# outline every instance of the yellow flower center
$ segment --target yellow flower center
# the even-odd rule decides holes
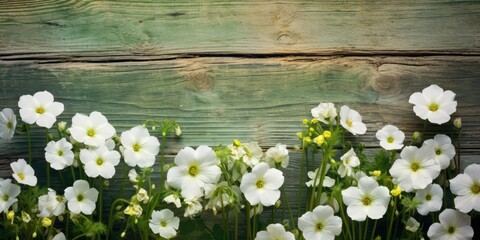
[[[93,137],[95,134],[95,130],[94,129],[90,129],[87,131],[87,135],[90,137]]]
[[[475,194],[479,194],[480,192],[480,186],[478,184],[474,184],[471,188],[472,193]]]
[[[41,114],[42,114],[46,111],[45,110],[43,107],[40,107],[36,108],[36,113]]]
[[[317,223],[315,227],[316,232],[317,231],[321,231],[324,227],[322,223]]]
[[[104,163],[104,160],[102,158],[98,158],[96,161],[97,165],[100,166]]]
[[[368,197],[364,197],[362,200],[362,203],[366,206],[370,205],[372,203],[372,199]]]
[[[24,174],[22,173],[18,173],[18,177],[22,180],[26,179],[25,178]]]
[[[426,195],[425,199],[428,201],[430,201],[432,197],[429,193],[428,195]]]
[[[454,226],[450,226],[447,231],[450,235],[451,234],[455,233],[455,229],[456,230]]]
[[[60,150],[57,152],[58,156],[63,156],[63,151]]]
[[[195,166],[191,166],[189,169],[189,174],[192,176],[196,176],[199,172],[198,168]]]
[[[350,159],[346,159],[345,162],[348,166],[350,162]]]
[[[352,121],[348,120],[347,119],[346,124],[347,126],[352,127]]]
[[[9,200],[9,195],[5,195],[4,194],[3,199],[5,202]]]
[[[435,150],[436,155],[441,155],[442,154],[442,150],[440,149],[436,149],[436,152]]]
[[[389,143],[393,143],[394,142],[394,138],[390,136],[390,137],[387,138],[387,142]]]
[[[133,145],[133,150],[136,152],[138,152],[140,149],[141,148],[139,144],[137,143]]]
[[[260,180],[259,179],[256,183],[257,188],[263,188],[264,186],[264,181]]]
[[[159,224],[163,227],[166,227],[167,225],[167,223],[163,221]]]
[[[414,173],[415,172],[420,168],[420,165],[417,163],[412,163],[411,165],[411,169]]]
[[[84,196],[80,194],[78,195],[77,196],[77,201],[79,202],[83,201],[84,197]]]
[[[11,122],[7,122],[6,126],[8,127],[6,128],[12,129],[13,128],[13,124]]]
[[[439,105],[435,103],[433,103],[429,105],[429,110],[433,112],[435,112],[439,109]]]

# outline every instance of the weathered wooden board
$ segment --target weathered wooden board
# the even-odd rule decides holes
[[[300,54],[325,54],[338,53],[369,54],[408,51],[412,54],[435,52],[473,54],[480,52],[480,4],[476,1],[350,1],[346,2],[330,1],[172,1],[101,1],[85,0],[53,1],[35,0],[31,1],[15,0],[0,1],[0,54],[15,58],[41,54],[64,53],[105,55],[110,54],[188,54],[192,53],[239,54],[268,54],[277,53]]]
[[[272,146],[279,142],[292,146],[298,143],[295,133],[302,130],[301,119],[310,116],[310,109],[322,102],[335,102],[338,108],[344,103],[361,113],[368,128],[367,134],[358,138],[370,147],[379,147],[373,134],[385,124],[394,124],[408,134],[423,128],[423,121],[415,116],[408,101],[410,95],[433,83],[457,93],[458,109],[454,116],[461,116],[464,122],[463,149],[480,149],[480,126],[478,120],[480,116],[480,97],[477,93],[480,86],[480,57],[380,57],[350,57],[342,58],[314,57],[304,58],[298,57],[259,59],[219,58],[192,58],[158,61],[98,63],[92,60],[84,63],[74,62],[55,63],[32,61],[0,61],[0,100],[3,107],[17,108],[17,102],[20,96],[42,90],[47,90],[53,93],[57,101],[65,103],[65,111],[60,119],[67,121],[77,112],[88,114],[93,111],[102,111],[116,128],[119,133],[148,119],[176,118],[183,127],[183,137],[176,140],[170,151],[174,151],[185,145],[210,145],[227,144],[236,138],[245,141],[258,141],[262,147]],[[25,151],[24,145],[8,145],[1,143],[0,156]],[[44,130],[37,129],[34,136],[39,144],[43,144]],[[429,125],[428,130],[440,130],[437,126]],[[21,135],[16,141],[24,143],[25,138]]]

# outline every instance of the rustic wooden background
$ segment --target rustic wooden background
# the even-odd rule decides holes
[[[267,148],[279,142],[288,144],[291,149],[298,143],[295,133],[302,129],[301,119],[309,116],[310,109],[322,102],[333,102],[338,106],[346,104],[360,112],[368,128],[366,135],[356,138],[373,151],[379,148],[374,133],[385,124],[394,124],[409,135],[423,126],[423,122],[415,116],[408,101],[410,95],[433,83],[457,93],[458,109],[454,116],[463,118],[462,151],[463,162],[480,162],[480,3],[476,1],[400,1],[394,2],[342,1],[168,1],[144,0],[140,1],[44,0],[0,0],[0,108],[11,107],[18,112],[17,101],[21,95],[48,89],[66,108],[60,120],[69,121],[76,112],[101,111],[120,132],[149,119],[174,118],[182,125],[183,137],[169,141],[168,152],[172,156],[183,146],[230,144],[233,139],[259,142],[262,147]],[[9,177],[9,162],[26,156],[25,136],[17,136],[11,143],[0,142],[0,177]],[[36,160],[41,161],[44,147],[44,130],[36,128],[34,134]],[[286,171],[287,177],[295,177],[299,154],[292,153],[291,167]],[[296,188],[297,180],[286,182],[290,195]],[[443,129],[429,125],[428,131]]]

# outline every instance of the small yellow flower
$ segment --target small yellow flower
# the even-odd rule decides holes
[[[318,123],[318,119],[317,118],[313,118],[311,121],[312,124],[314,124]]]
[[[15,217],[15,212],[12,210],[8,212],[7,215],[7,219],[12,221],[13,224],[14,215]]]
[[[241,144],[242,143],[238,140],[236,138],[233,142],[233,144],[235,147],[239,147]]]
[[[47,227],[51,226],[52,222],[52,220],[48,218],[43,218],[42,221],[42,226],[47,228]]]
[[[303,137],[303,133],[301,132],[297,132],[297,135],[299,139],[302,139]]]
[[[310,137],[305,137],[304,140],[306,143],[311,143],[311,141],[312,141]]]
[[[323,135],[320,135],[318,136],[314,139],[314,141],[318,146],[320,146],[324,143],[324,139],[325,139]]]
[[[376,176],[377,176],[377,177],[381,175],[381,171],[377,170],[374,171],[373,172],[372,170],[371,175]]]
[[[309,123],[308,119],[303,119],[302,122],[304,125],[308,124]]]
[[[316,130],[314,128],[310,127],[309,130],[310,132],[314,132]]]
[[[395,187],[395,188],[390,191],[390,192],[392,196],[397,196],[401,194],[402,190],[397,184]]]
[[[327,130],[323,132],[323,136],[326,138],[330,138],[332,134],[330,131]]]

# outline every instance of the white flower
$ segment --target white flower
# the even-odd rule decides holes
[[[468,240],[473,238],[474,234],[473,229],[471,225],[471,220],[470,216],[465,213],[460,212],[456,210],[450,209],[445,209],[439,216],[440,223],[433,223],[428,230],[427,234],[430,240]]]
[[[94,188],[90,188],[88,182],[84,180],[78,180],[73,183],[73,187],[69,187],[65,189],[64,193],[66,198],[68,202],[67,206],[70,211],[77,214],[81,212],[87,215],[92,214],[95,209],[95,204],[98,198],[99,192]]]
[[[20,108],[19,112],[22,119],[25,123],[32,124],[36,122],[39,126],[47,128],[51,128],[56,121],[56,117],[61,114],[64,110],[64,105],[58,102],[54,102],[54,98],[52,94],[47,91],[37,92],[33,96],[29,95],[24,95],[20,97],[18,104]]]
[[[440,210],[442,206],[443,198],[443,191],[440,185],[436,184],[429,184],[425,189],[421,189],[416,191],[415,199],[417,199],[419,203],[417,206],[417,210],[420,214],[424,216],[431,212],[435,212]]]
[[[50,163],[50,167],[56,170],[61,170],[68,166],[72,166],[74,158],[74,154],[72,150],[73,147],[71,143],[67,142],[66,138],[63,138],[56,142],[52,140],[47,145],[44,150],[45,150],[45,157],[46,161]]]
[[[343,200],[347,206],[347,213],[349,217],[356,221],[364,221],[367,216],[372,219],[381,219],[386,212],[390,198],[389,191],[387,187],[381,186],[371,177],[362,177],[358,183],[358,187],[350,187],[347,189],[342,191]]]
[[[82,149],[80,152],[80,160],[86,166],[84,167],[86,175],[94,178],[99,176],[99,175],[106,179],[112,178],[115,173],[115,166],[119,165],[120,159],[120,154],[116,151],[109,151],[106,146],[101,146],[91,150],[89,149]]]
[[[193,217],[195,216],[202,211],[203,208],[201,203],[199,202],[202,200],[195,198],[191,198],[193,199],[186,199],[185,202],[186,206],[184,214],[184,217]]]
[[[409,217],[409,218],[406,223],[405,225],[405,229],[411,232],[415,232],[419,229],[420,225],[420,224],[417,220],[412,217]]]
[[[131,204],[125,208],[124,213],[125,214],[130,216],[134,216],[139,217],[142,215],[143,209],[139,204],[135,203],[136,204]]]
[[[434,153],[429,147],[424,147],[418,148],[414,146],[408,146],[402,149],[400,156],[401,158],[396,160],[389,171],[392,176],[397,181],[399,186],[406,192],[411,192],[419,189],[423,189],[435,179],[440,174],[440,166],[436,163]]]
[[[34,169],[29,165],[28,165],[24,159],[20,159],[16,162],[12,162],[10,165],[13,171],[12,175],[18,183],[19,183],[31,186],[36,186],[37,182],[37,178],[36,178]]]
[[[8,211],[8,210],[12,204],[18,201],[16,197],[20,194],[21,190],[21,189],[18,185],[14,184],[11,183],[11,179],[6,179],[4,180],[0,179],[0,212],[4,212]]]
[[[179,196],[175,194],[171,194],[167,196],[163,199],[164,202],[169,203],[174,203],[174,205],[178,208],[182,207],[181,206],[181,202]]]
[[[450,180],[450,188],[453,194],[457,195],[454,200],[455,207],[462,212],[467,213],[473,209],[478,212],[480,212],[480,164],[471,164],[464,169],[464,174],[459,174],[454,178]]]
[[[298,225],[299,229],[303,232],[303,237],[308,240],[332,240],[341,233],[342,227],[342,221],[340,217],[334,215],[333,209],[329,206],[325,206],[319,205],[311,212],[307,212],[301,216],[298,220]]]
[[[242,157],[243,162],[250,167],[253,167],[259,163],[263,155],[263,152],[261,148],[257,142],[250,142],[244,145],[245,150],[245,154]]]
[[[157,138],[153,136],[150,136],[149,131],[143,126],[139,125],[121,134],[121,142],[125,149],[123,153],[126,164],[132,167],[138,166],[142,168],[150,167],[154,165],[156,156],[159,152],[160,148],[160,144]]]
[[[150,229],[154,232],[152,233],[158,234],[163,238],[169,239],[174,237],[177,235],[177,231],[179,227],[179,222],[180,222],[179,218],[174,216],[174,214],[171,210],[167,209],[164,209],[160,211],[154,211],[152,212],[152,216],[149,223]]]
[[[174,161],[177,166],[170,168],[167,174],[167,183],[174,188],[181,189],[181,194],[184,198],[189,199],[204,196],[204,188],[205,184],[218,182],[221,174],[221,170],[216,164],[216,154],[210,147],[202,145],[195,150],[189,147],[187,147],[179,151],[174,160]]]
[[[457,102],[454,99],[456,94],[449,90],[445,91],[437,85],[434,84],[422,90],[422,92],[416,92],[411,95],[409,99],[409,103],[414,104],[413,110],[417,116],[424,120],[428,119],[428,121],[438,124],[442,124],[450,120],[450,115],[456,111]]]
[[[23,211],[21,213],[21,217],[23,222],[27,223],[31,221],[31,216],[27,213]]]
[[[423,146],[427,146],[431,148],[435,153],[435,159],[438,165],[439,163],[441,168],[441,170],[445,169],[450,165],[450,161],[454,158],[455,154],[455,147],[452,145],[451,140],[447,135],[441,134],[436,134],[433,139],[426,140],[423,144]]]
[[[401,131],[395,126],[391,125],[387,125],[382,128],[382,129],[377,131],[376,133],[376,137],[380,142],[380,146],[386,150],[393,150],[400,149],[404,146],[403,142],[405,138],[405,134]]]
[[[289,158],[288,151],[285,144],[283,144],[277,143],[275,147],[271,148],[269,148],[266,152],[265,160],[270,166],[271,167],[275,167],[276,163],[280,164],[283,168],[287,167],[289,163]]]
[[[116,132],[112,125],[109,124],[105,116],[99,112],[95,111],[88,116],[81,114],[77,113],[72,119],[72,126],[69,130],[73,139],[81,143],[91,146],[97,147],[105,144],[105,141],[113,136]]]
[[[340,122],[343,127],[348,131],[354,135],[360,134],[364,134],[367,130],[366,125],[362,122],[362,118],[360,114],[356,111],[349,108],[349,107],[345,105],[341,107],[340,112]]]
[[[245,174],[241,180],[240,189],[244,193],[245,197],[251,205],[255,205],[260,203],[264,206],[270,206],[274,205],[276,201],[280,198],[280,192],[278,189],[283,185],[284,179],[283,173],[279,170],[274,168],[270,168],[268,164],[263,162],[255,166],[250,173]]]
[[[148,194],[146,190],[142,188],[140,188],[140,189],[136,195],[136,197],[138,201],[143,203],[146,204],[148,202],[149,198]]]
[[[333,103],[320,103],[318,106],[312,109],[311,110],[312,117],[316,118],[317,120],[326,124],[333,123],[335,123],[335,119],[337,115],[337,112],[335,107]]]
[[[283,225],[277,223],[275,224],[271,224],[267,226],[266,231],[261,231],[257,232],[255,239],[256,240],[295,240],[293,233],[286,231]]]
[[[65,207],[66,199],[56,194],[55,190],[49,188],[48,190],[48,194],[43,195],[38,198],[38,208],[40,212],[37,216],[44,217],[48,218],[54,216],[58,216],[64,213],[65,209]]]
[[[0,113],[0,139],[3,139],[8,141],[12,139],[14,135],[17,122],[16,117],[12,109],[8,108],[4,108]]]
[[[342,178],[346,176],[352,176],[354,173],[353,169],[354,167],[358,167],[360,165],[360,161],[359,159],[352,148],[341,157],[342,163],[339,167],[338,169],[338,173]]]
[[[129,170],[128,174],[129,180],[132,184],[137,184],[139,182],[139,178],[138,174],[135,169],[136,168],[131,168],[133,169]]]
[[[307,174],[307,175],[310,179],[312,179],[305,183],[307,187],[311,187],[313,186],[315,187],[319,185],[320,181],[320,174],[319,172],[320,168],[318,168],[314,170],[316,171],[309,171]],[[335,179],[330,178],[329,176],[325,176],[324,180],[322,185],[325,187],[332,187],[335,183]],[[328,165],[327,163],[326,171],[324,172],[328,172],[328,170],[330,167],[329,163]],[[316,180],[315,182],[315,178],[317,178]],[[318,177],[317,175],[318,173]]]
[[[53,240],[66,240],[66,236],[61,232],[59,232],[59,233],[55,235],[52,239]]]

